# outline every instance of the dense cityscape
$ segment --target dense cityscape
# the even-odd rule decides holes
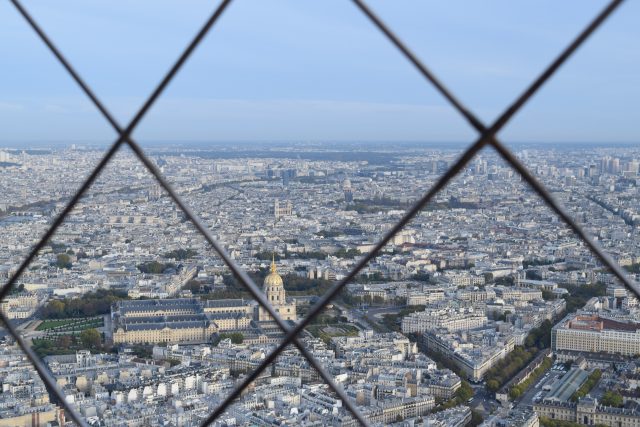
[[[637,298],[616,279],[552,210],[493,151],[482,151],[444,190],[381,251],[300,336],[301,343],[313,354],[372,425],[415,426],[640,426],[640,309]],[[0,308],[43,361],[65,397],[92,426],[198,426],[281,341],[285,335],[139,161],[124,148],[112,160],[2,302]],[[291,325],[303,318],[314,303],[352,268],[425,192],[460,154],[460,149],[401,143],[389,150],[382,144],[305,144],[240,146],[150,147],[149,156],[212,234],[260,288],[281,317]],[[581,225],[636,280],[640,274],[640,150],[629,146],[570,145],[562,148],[541,145],[517,146],[514,151]],[[0,149],[0,282],[7,282],[104,153],[80,144],[48,149]],[[355,426],[359,423],[294,345],[288,347],[213,424],[219,426]],[[0,346],[0,426],[61,426],[73,424],[10,335],[3,331]]]

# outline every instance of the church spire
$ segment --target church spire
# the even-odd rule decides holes
[[[270,268],[270,272],[273,273],[277,273],[277,269],[275,261],[275,252],[272,252],[272,262]]]

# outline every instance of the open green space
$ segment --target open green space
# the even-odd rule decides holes
[[[197,251],[194,250],[190,248],[186,249],[179,249],[168,252],[164,254],[165,259],[166,258],[171,258],[180,261],[192,258],[197,255]]]
[[[64,332],[73,331],[80,331],[91,328],[99,328],[104,326],[104,321],[103,317],[96,317],[92,318],[82,318],[60,319],[43,320],[36,329],[38,331]]]
[[[337,323],[328,325],[324,324],[309,325],[306,329],[315,337],[322,339],[326,343],[330,342],[332,337],[349,336],[357,336],[359,332],[358,328],[352,325],[345,323]]]
[[[569,313],[573,312],[581,308],[586,304],[588,300],[595,296],[602,296],[606,295],[606,285],[602,283],[595,283],[597,284],[581,285],[561,284],[558,286],[568,290],[569,292],[563,296],[567,303],[566,311]]]
[[[72,331],[70,334],[61,334],[54,336],[46,336],[42,338],[34,338],[31,343],[33,351],[40,357],[44,357],[49,355],[72,354],[79,350],[89,350],[93,352],[105,351],[102,341],[103,339],[102,335],[94,328],[89,328],[77,333]]]
[[[139,271],[145,274],[167,274],[167,272],[176,268],[176,265],[173,263],[163,263],[156,261],[149,261],[136,265]]]
[[[284,274],[282,277],[285,289],[290,296],[305,295],[324,295],[333,285],[333,281],[322,279],[311,279],[294,274]],[[243,284],[232,274],[225,274],[223,277],[224,290],[218,290],[205,294],[199,294],[200,298],[211,299],[252,298],[251,294],[247,291]],[[252,271],[246,272],[255,283],[263,283],[264,279],[269,272],[269,268],[262,268],[256,271]],[[341,291],[336,300],[350,302],[350,294],[345,291]],[[271,253],[268,258],[271,259]]]
[[[42,358],[43,357],[51,355],[73,354],[77,351],[83,349],[78,345],[74,345],[72,337],[69,337],[69,344],[58,340],[44,338],[42,339],[33,339],[32,344],[32,348],[37,355]]]
[[[485,376],[487,387],[490,391],[496,391],[533,360],[540,350],[550,347],[552,323],[548,320],[545,320],[540,327],[532,329],[525,340],[524,346],[516,346],[512,352],[508,354],[505,358],[496,363],[495,366],[488,370]]]
[[[60,300],[56,299],[50,301],[42,308],[41,313],[42,318],[47,319],[65,319],[83,317],[92,317],[103,314],[108,314],[113,303],[117,301],[129,298],[126,292],[118,290],[106,289],[99,289],[94,292],[90,292],[80,297],[72,298],[68,298]]]
[[[528,390],[532,384],[536,381],[546,372],[550,369],[553,364],[552,358],[546,357],[543,361],[541,365],[533,371],[527,379],[518,384],[513,386],[509,391],[509,396],[511,399],[515,399],[521,396],[524,392]]]

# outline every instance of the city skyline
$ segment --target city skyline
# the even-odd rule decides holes
[[[626,289],[495,153],[482,152],[345,287],[344,293],[300,334],[300,341],[334,376],[369,422],[388,425],[399,420],[432,422],[445,427],[477,426],[483,417],[489,427],[508,425],[527,427],[558,415],[567,420],[581,419],[591,400],[573,401],[587,386],[602,405],[596,405],[586,419],[637,423],[640,411],[616,402],[636,389],[623,379],[640,346],[640,310],[637,298]],[[145,420],[149,424],[197,425],[282,340],[282,334],[255,301],[128,149],[118,153],[32,262],[0,307],[30,344],[67,397],[90,424]],[[313,159],[274,156],[278,150],[249,151],[227,147],[222,156],[206,150],[159,150],[152,155],[164,175],[213,234],[292,325],[305,316],[314,301],[345,276],[410,205],[456,160],[456,151],[421,147],[389,154],[351,151],[349,158],[335,159],[333,151],[316,151]],[[640,267],[637,199],[640,149],[636,147],[575,147],[559,155],[550,147],[516,151],[588,232],[637,281]],[[0,276],[6,279],[100,156],[101,150],[66,149],[47,151],[0,150],[0,180],[4,197],[0,206]],[[312,418],[325,424],[356,425],[346,408],[297,350],[287,348],[248,393],[223,411],[221,423],[234,417],[240,425],[259,424],[270,418],[297,425]],[[7,408],[1,416],[16,421],[31,411],[40,413],[41,427],[64,416],[11,340],[0,342],[0,354],[12,367],[0,371]],[[606,395],[604,381],[598,375],[616,376],[615,390]],[[18,392],[26,386],[37,399],[26,403]],[[573,338],[589,327],[589,340]]]

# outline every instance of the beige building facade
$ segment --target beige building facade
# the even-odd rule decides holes
[[[585,425],[602,425],[614,427],[637,427],[640,423],[640,417],[637,412],[629,409],[621,408],[616,408],[600,405],[596,399],[590,398],[583,398],[578,403],[568,402],[549,402],[543,401],[533,405],[534,410],[540,417],[544,417],[552,420],[570,422]]]
[[[266,276],[264,281],[263,290],[269,302],[280,316],[285,320],[297,321],[297,308],[295,300],[287,299],[283,281],[281,276],[277,272],[275,261],[271,261],[270,274]],[[274,321],[269,314],[261,305],[258,309],[258,321],[263,322]]]
[[[167,299],[132,300],[120,301],[113,306],[111,314],[113,344],[127,343],[146,344],[158,344],[201,343],[210,341],[215,333],[229,331],[255,331],[263,325],[269,326],[273,321],[269,313],[254,301],[241,299],[209,300],[203,301],[197,298],[171,298]],[[297,308],[295,300],[287,298],[282,277],[278,274],[274,260],[271,265],[270,272],[265,279],[263,289],[268,300],[284,320],[297,321]]]
[[[603,353],[618,354],[626,356],[632,356],[640,353],[640,324],[629,323],[603,318],[597,315],[570,315],[560,322],[552,329],[552,347],[554,351],[567,350],[594,353]]]

